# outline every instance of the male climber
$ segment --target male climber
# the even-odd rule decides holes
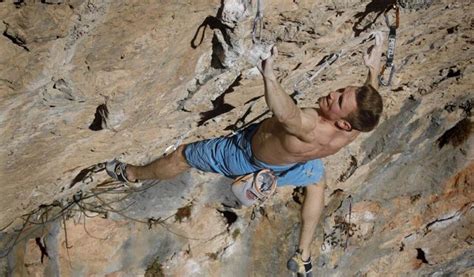
[[[355,139],[360,133],[373,130],[378,123],[383,107],[381,95],[377,92],[382,49],[382,35],[376,34],[374,47],[364,56],[365,65],[370,69],[366,83],[362,86],[349,86],[331,92],[327,95],[318,99],[316,108],[299,108],[279,84],[273,70],[274,59],[277,55],[276,47],[272,48],[270,57],[262,61],[258,68],[263,76],[265,100],[273,115],[259,123],[252,125],[230,137],[223,137],[200,141],[180,146],[172,153],[144,166],[135,166],[123,163],[116,160],[107,163],[107,171],[112,177],[125,182],[132,182],[149,179],[170,179],[192,167],[208,172],[218,173],[233,178],[271,168],[277,177],[278,186],[293,185],[305,187],[305,197],[301,211],[301,228],[298,249],[288,263],[289,269],[307,276],[311,275],[312,266],[310,256],[310,244],[324,206],[324,194],[325,184],[323,163],[320,159],[335,153]]]

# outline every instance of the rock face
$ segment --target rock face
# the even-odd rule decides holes
[[[130,163],[144,164],[158,158],[173,144],[228,134],[246,123],[269,116],[263,97],[263,83],[254,65],[275,42],[281,53],[275,64],[279,79],[289,93],[299,84],[298,102],[302,106],[313,106],[317,98],[334,89],[364,82],[366,71],[362,63],[362,55],[371,42],[354,46],[354,41],[374,30],[388,31],[382,14],[393,1],[264,1],[264,22],[261,41],[252,41],[252,26],[257,1],[123,1],[91,0],[39,1],[0,1],[0,126],[1,130],[0,263],[2,275],[76,276],[287,276],[286,262],[297,246],[302,189],[280,187],[274,199],[259,208],[241,208],[229,189],[230,179],[193,170],[171,181],[145,183],[139,188],[130,188],[111,180],[96,164],[117,157]],[[380,87],[385,102],[383,119],[376,130],[362,135],[350,145],[324,161],[327,171],[326,208],[312,245],[314,272],[322,276],[437,275],[474,275],[474,167],[472,109],[473,102],[472,2],[450,0],[426,1],[427,6],[413,6],[406,0],[400,14],[395,55],[396,74],[391,87]],[[344,55],[319,75],[310,86],[304,80],[327,55],[344,49]]]

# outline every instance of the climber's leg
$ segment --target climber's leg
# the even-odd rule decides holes
[[[186,145],[180,145],[175,151],[170,154],[160,158],[154,161],[149,164],[143,166],[139,166],[127,165],[126,170],[127,177],[131,180],[135,180],[158,179],[163,180],[170,179],[176,176],[190,168],[185,158],[183,152]]]
[[[183,152],[186,145],[180,145],[175,151],[148,164],[143,166],[136,166],[120,162],[116,160],[108,162],[106,166],[107,172],[110,176],[120,181],[127,182],[135,182],[150,179],[158,179],[163,180],[170,179],[190,168],[185,158]]]

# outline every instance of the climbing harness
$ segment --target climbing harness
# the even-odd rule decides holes
[[[255,204],[260,204],[264,202],[275,192],[277,184],[277,178],[271,170],[267,169],[264,169],[256,173],[253,173],[242,176],[238,178],[233,182],[232,187],[232,191],[242,205],[247,206],[251,206]]]
[[[393,62],[396,43],[396,30],[399,26],[399,7],[396,5],[394,5],[395,13],[395,25],[390,24],[388,13],[391,9],[388,9],[384,14],[386,24],[389,28],[388,43],[388,47],[386,55],[386,63],[382,67],[381,71],[379,75],[379,83],[384,86],[390,86],[392,80],[396,70],[395,66]],[[391,69],[387,80],[384,79],[384,74],[386,69]]]
[[[262,35],[263,21],[263,0],[257,0],[257,11],[255,17],[253,21],[252,34],[252,40],[254,43],[261,42]]]

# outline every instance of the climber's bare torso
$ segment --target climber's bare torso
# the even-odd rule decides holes
[[[337,152],[343,147],[353,141],[359,133],[358,131],[346,131],[336,127],[336,126],[325,119],[334,115],[343,113],[347,110],[351,112],[355,104],[355,96],[351,87],[332,92],[327,96],[320,98],[318,102],[320,107],[317,109],[301,109],[304,116],[303,124],[305,129],[305,136],[299,137],[288,132],[283,124],[278,121],[276,117],[269,118],[262,122],[252,140],[252,146],[253,152],[256,158],[266,163],[279,165],[292,163],[303,162],[328,156]]]

